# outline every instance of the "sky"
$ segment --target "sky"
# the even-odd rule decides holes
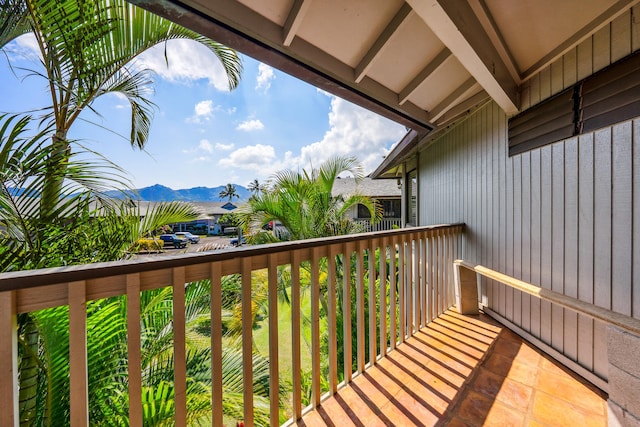
[[[367,174],[373,171],[405,133],[405,127],[321,90],[246,56],[242,56],[244,70],[240,84],[235,90],[229,92],[226,76],[217,58],[205,48],[193,41],[171,40],[166,47],[169,66],[165,62],[163,45],[151,49],[137,58],[138,65],[155,71],[154,91],[149,96],[156,106],[149,138],[143,150],[132,148],[129,142],[131,111],[125,98],[114,94],[103,95],[94,102],[92,110],[85,110],[68,135],[86,147],[99,153],[125,170],[135,189],[160,184],[176,190],[201,186],[214,187],[231,183],[246,186],[255,179],[264,184],[276,171],[288,169],[299,171],[318,166],[332,154],[355,156]],[[6,46],[0,56],[0,113],[21,113],[29,111],[37,117],[39,110],[51,105],[45,79],[26,70],[41,70],[33,35],[24,35]]]

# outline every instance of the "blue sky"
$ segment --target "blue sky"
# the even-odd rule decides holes
[[[170,41],[167,47],[169,67],[164,64],[164,46],[155,48],[138,57],[139,65],[155,70],[156,76],[155,90],[151,98],[157,106],[148,142],[144,150],[132,149],[128,141],[130,110],[126,101],[115,95],[105,95],[92,105],[99,115],[87,110],[74,125],[69,136],[82,142],[85,146],[102,154],[125,170],[136,189],[159,183],[174,189],[202,186],[213,187],[231,182],[246,186],[254,179],[264,182],[276,171],[286,169],[300,170],[318,165],[332,154],[357,156],[367,174],[376,168],[390,149],[405,133],[404,127],[354,105],[247,57],[243,57],[244,71],[239,87],[229,93],[223,70],[213,55],[197,43],[189,41]],[[30,76],[17,68],[39,69],[33,37],[23,36],[4,48],[6,55],[0,55],[0,112],[16,113],[40,109],[51,104],[42,77]]]

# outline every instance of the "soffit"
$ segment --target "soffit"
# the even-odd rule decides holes
[[[495,0],[485,0],[486,7],[513,58],[522,77],[526,77],[536,71],[546,62],[544,57],[577,35],[587,36],[583,29],[593,30],[598,26],[606,22],[602,17],[610,18],[617,10],[624,10],[629,2],[621,2],[617,0],[577,1],[542,0],[528,1]],[[566,48],[572,47],[566,44]]]

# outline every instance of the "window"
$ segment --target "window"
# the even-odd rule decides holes
[[[383,218],[401,218],[401,202],[399,198],[394,200],[386,200],[378,201],[382,204],[383,210]]]
[[[640,116],[640,53],[636,52],[583,80],[545,101],[509,119],[509,140],[508,147],[510,156],[514,155],[600,128]]]
[[[417,222],[418,215],[417,208],[417,197],[418,193],[417,182],[417,170],[412,170],[407,175],[407,198],[408,202],[407,217],[407,223],[415,226],[418,225]]]
[[[365,205],[359,204],[358,205],[358,210],[357,217],[361,219],[370,219],[371,217],[370,213],[368,209]]]

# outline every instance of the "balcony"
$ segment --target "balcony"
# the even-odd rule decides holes
[[[149,409],[141,396],[146,376],[142,353],[144,305],[141,296],[153,289],[171,289],[171,321],[175,426],[189,425],[189,333],[185,295],[192,283],[206,281],[208,288],[207,302],[210,313],[210,407],[208,417],[213,426],[229,425],[242,418],[246,427],[265,422],[256,417],[258,409],[267,413],[268,424],[337,425],[433,425],[452,421],[462,425],[536,422],[549,425],[560,419],[579,426],[585,421],[599,426],[606,422],[606,395],[556,363],[522,339],[486,315],[463,315],[450,310],[456,303],[455,277],[463,291],[476,288],[472,268],[453,261],[461,256],[463,225],[449,225],[406,229],[166,257],[155,260],[140,260],[1,274],[0,283],[0,400],[10,403],[0,413],[0,427],[18,424],[18,350],[16,325],[18,314],[68,305],[69,365],[69,421],[74,427],[93,424],[89,410],[89,365],[87,307],[89,301],[126,296],[126,360],[127,414],[129,425],[140,426]],[[242,417],[222,416],[226,398],[223,371],[222,278],[237,274],[241,283]],[[265,279],[268,296],[268,396],[265,404],[254,395],[255,313],[251,298],[259,272]],[[284,284],[289,293],[290,328],[280,327],[278,296]],[[284,403],[279,391],[284,382],[291,385]],[[285,378],[284,361],[290,361],[290,378]],[[311,372],[308,383],[301,373],[307,369]],[[353,322],[341,322],[339,314]],[[284,412],[290,421],[279,418]]]

